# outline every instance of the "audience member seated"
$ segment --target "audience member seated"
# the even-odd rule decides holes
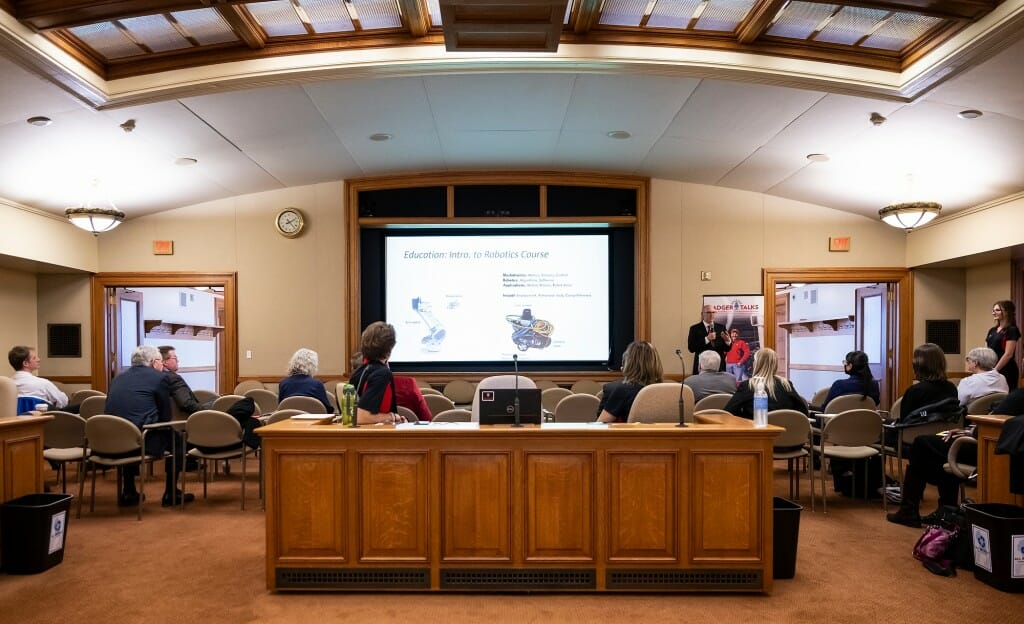
[[[170,421],[171,417],[169,383],[163,372],[163,362],[158,348],[147,345],[142,345],[134,349],[131,355],[131,367],[112,379],[108,392],[105,409],[106,413],[127,419],[141,429],[146,425]],[[193,500],[195,495],[189,494],[183,495],[175,486],[176,478],[184,464],[184,444],[180,434],[169,428],[159,428],[145,432],[145,453],[159,457],[170,452],[174,447],[176,457],[167,456],[165,463],[166,483],[162,503],[165,507]],[[138,494],[134,480],[139,474],[139,465],[128,465],[123,468],[123,485],[119,500],[120,506],[133,506],[138,504]],[[137,451],[125,455],[134,455]]]
[[[429,422],[433,417],[415,377],[393,375],[394,383],[398,406],[407,408],[412,411],[420,422]],[[352,357],[351,361],[353,370],[357,370],[366,363],[361,351],[357,351]]]
[[[623,354],[622,361],[623,379],[605,384],[598,409],[597,421],[609,423],[618,422],[627,423],[629,413],[636,396],[643,387],[653,383],[661,383],[663,376],[663,368],[658,351],[647,341],[634,341],[628,345]]]
[[[923,523],[933,522],[943,506],[956,506],[958,502],[959,479],[942,468],[948,459],[949,448],[958,435],[969,435],[976,438],[976,428],[972,425],[969,429],[947,432],[945,436],[926,435],[918,436],[912,444],[901,493],[902,497],[899,510],[887,515],[887,521],[919,529]],[[995,407],[994,413],[1014,416],[1024,414],[1024,389],[1015,389]],[[923,518],[919,517],[919,507],[927,484],[936,485],[938,490],[938,506],[935,512]],[[958,463],[977,465],[977,444],[963,444],[956,458]]]
[[[349,381],[355,386],[358,397],[356,414],[358,424],[389,424],[405,422],[405,418],[397,413],[398,404],[394,378],[387,364],[396,342],[394,326],[378,320],[370,325],[362,332],[360,349],[365,363],[355,370]]]
[[[932,343],[926,343],[919,346],[914,350],[912,362],[915,378],[919,382],[910,386],[904,393],[900,406],[901,418],[923,407],[958,396],[957,387],[947,379],[945,354],[939,346]],[[899,433],[896,429],[886,427],[884,437],[885,446],[895,448],[898,442]]]
[[[751,378],[742,382],[724,409],[734,415],[753,420],[753,407],[754,391],[758,384],[763,384],[768,397],[768,410],[787,409],[794,409],[806,415],[808,411],[807,405],[788,380],[777,375],[778,365],[776,352],[769,348],[762,348],[755,354],[752,374]]]
[[[290,396],[307,396],[315,398],[323,404],[328,415],[335,412],[322,381],[314,378],[318,369],[318,353],[308,348],[301,348],[294,353],[289,362],[287,372],[288,376],[279,381],[278,398],[279,402]]]
[[[966,406],[972,401],[981,397],[998,392],[1007,393],[1009,389],[1005,377],[995,368],[998,358],[994,350],[986,347],[978,347],[970,350],[965,359],[966,370],[970,375],[962,379],[957,386],[957,392],[961,406]]]
[[[735,394],[737,387],[737,379],[732,373],[720,371],[721,357],[717,352],[709,350],[701,352],[698,357],[700,371],[698,375],[692,375],[686,378],[683,383],[692,389],[694,396],[694,400],[698,401],[712,394]]]
[[[169,345],[158,346],[163,360],[163,370],[167,380],[171,399],[183,413],[190,415],[204,409],[211,409],[212,405],[216,399],[201,403],[185,380],[178,373],[179,359],[174,347]],[[254,400],[250,398],[245,398],[234,403],[226,411],[239,421],[244,433],[243,437],[245,444],[251,448],[255,449],[260,447],[260,437],[252,431],[260,425]]]
[[[859,394],[863,397],[870,397],[878,406],[880,394],[878,382],[874,379],[869,366],[868,356],[862,351],[851,351],[844,357],[844,369],[848,377],[834,382],[821,406],[812,406],[821,411],[827,411],[828,404],[836,397],[854,394]]]
[[[17,387],[19,397],[28,397],[47,404],[49,409],[57,409],[77,412],[77,410],[68,410],[68,396],[47,379],[35,375],[40,367],[40,359],[35,348],[20,345],[12,348],[8,355],[9,362],[15,372],[12,377]]]

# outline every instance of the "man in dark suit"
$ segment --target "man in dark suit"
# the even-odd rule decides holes
[[[699,374],[699,354],[705,351],[712,350],[717,352],[721,358],[719,370],[725,371],[725,354],[730,350],[732,341],[731,337],[723,324],[714,322],[715,312],[712,306],[706,304],[702,310],[702,321],[690,326],[687,343],[689,352],[694,353],[692,374]]]
[[[171,420],[169,384],[164,374],[162,357],[157,347],[142,345],[133,350],[131,357],[132,366],[114,378],[110,384],[105,407],[106,413],[127,419],[141,429],[146,425]],[[146,431],[145,450],[147,454],[159,457],[175,448],[177,457],[174,463],[169,455],[165,461],[166,487],[162,502],[165,507],[182,502],[182,493],[175,488],[176,472],[181,470],[184,458],[184,446],[179,434],[166,427]],[[128,465],[123,468],[123,487],[119,500],[120,506],[133,506],[138,504],[139,498],[134,479],[139,473],[139,465]],[[191,493],[184,496],[185,503],[195,498]],[[172,444],[172,436],[178,436],[177,444]]]

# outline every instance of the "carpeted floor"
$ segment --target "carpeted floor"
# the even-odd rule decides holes
[[[952,578],[933,576],[909,554],[921,531],[887,523],[877,502],[852,501],[832,494],[828,514],[802,512],[796,579],[776,581],[774,595],[564,594],[404,594],[268,593],[264,585],[264,520],[253,486],[246,511],[239,510],[237,473],[212,485],[209,499],[193,502],[184,513],[159,507],[160,480],[150,481],[150,500],[139,523],[133,511],[116,508],[112,475],[98,487],[96,512],[70,521],[64,562],[41,574],[24,576],[0,574],[0,623],[21,624],[68,622],[222,623],[391,622],[509,622],[517,624],[559,622],[712,622],[719,624],[756,622],[909,623],[1024,622],[1024,595],[1005,594],[976,580],[971,572]],[[776,495],[788,491],[783,463],[776,466]],[[934,501],[927,501],[923,508],[930,511]]]

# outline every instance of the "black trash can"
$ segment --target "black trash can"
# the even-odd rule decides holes
[[[1024,592],[1024,507],[1005,504],[989,503],[965,505],[969,525],[974,557],[974,573],[976,578],[1002,591],[1009,592]]]
[[[800,520],[800,514],[803,508],[799,504],[780,497],[773,497],[773,579],[791,579],[795,577],[795,572]]]
[[[14,574],[32,574],[44,571],[60,563],[63,559],[71,495],[46,493],[26,495],[0,504],[0,532],[2,536],[2,550],[0,554],[4,571]]]

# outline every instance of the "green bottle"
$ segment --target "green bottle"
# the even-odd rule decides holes
[[[356,402],[357,402],[355,388],[352,384],[344,384],[343,389],[341,408],[342,426],[352,426],[355,418]]]

